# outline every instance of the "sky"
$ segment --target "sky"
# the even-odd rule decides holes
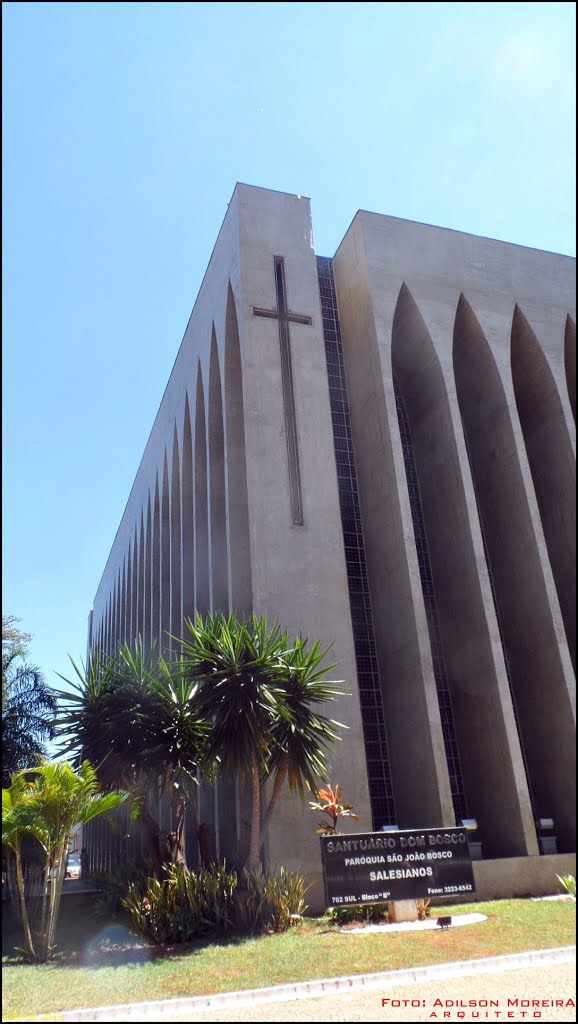
[[[3,612],[21,617],[21,628],[33,634],[29,655],[53,685],[72,673],[68,657],[85,656],[87,617],[158,407],[235,183],[239,181],[311,197],[316,253],[331,256],[359,208],[575,255],[575,5],[571,3],[7,3],[3,5]]]

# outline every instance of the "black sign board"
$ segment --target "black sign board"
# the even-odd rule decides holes
[[[321,838],[321,850],[327,906],[335,907],[474,893],[475,889],[467,831],[463,828],[432,829],[325,836]]]

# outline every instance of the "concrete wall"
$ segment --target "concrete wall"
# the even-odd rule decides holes
[[[331,773],[367,824],[371,822],[340,516],[317,273],[308,199],[238,184],[231,201],[179,351],[94,602],[92,645],[113,652],[122,638],[132,642],[139,632],[170,652],[170,633],[182,635],[183,619],[198,610],[253,612],[332,648],[330,660],[340,664],[334,672],[351,693],[330,707],[330,715],[348,727],[335,751]],[[274,256],[284,257],[288,309],[311,317],[311,325],[290,325],[290,340],[304,516],[303,526],[291,523],[278,321],[254,316],[253,307],[276,308]],[[278,808],[268,844],[271,862],[318,872],[319,854],[314,817],[298,798],[286,797]],[[229,782],[201,794],[201,817],[216,833],[216,854],[230,856],[243,818],[243,795]]]
[[[574,261],[564,257],[363,212],[357,214],[334,260],[362,519],[398,827],[425,827],[454,822],[443,728],[394,393],[395,374],[409,422],[469,813],[478,819],[485,853],[495,858],[537,854],[534,816],[554,816],[561,849],[574,848],[573,810],[575,686],[568,641],[574,650],[570,562],[575,431],[573,392],[575,361]],[[333,758],[332,773],[368,827],[371,821],[336,475],[323,332],[308,199],[240,184],[234,191],[160,406],[97,592],[90,624],[90,644],[108,651],[139,634],[170,651],[169,633],[182,633],[184,617],[211,610],[255,611],[328,645],[350,692],[331,712],[349,727]],[[255,315],[254,308],[276,309],[275,256],[283,257],[289,310],[312,321],[289,326],[304,523],[292,523],[278,322]],[[314,817],[297,799],[285,798],[267,843],[270,859],[321,878]],[[216,829],[217,854],[229,853],[244,813],[242,796],[228,782],[201,794],[202,817]]]
[[[332,754],[331,781],[340,783],[346,799],[351,801],[364,822],[371,822],[340,513],[320,301],[308,199],[240,186],[237,191],[239,202],[242,302],[240,324],[242,341],[245,432],[253,605],[256,614],[278,619],[290,631],[333,645],[330,659],[339,663],[332,676],[343,680],[351,694],[332,706],[329,715],[349,727]],[[278,324],[276,320],[253,316],[252,307],[276,309],[276,297],[273,258],[277,255],[284,257],[287,300],[290,312],[311,317],[311,325],[291,324],[290,339],[303,505],[303,525],[292,525]],[[269,837],[269,854],[273,863],[284,863],[289,869],[320,870],[315,816],[296,798],[287,797],[277,811]]]
[[[369,577],[399,817],[414,817],[425,791],[429,807],[447,808],[443,766],[445,751],[439,727],[430,645],[393,389],[395,374],[409,421],[469,813],[478,819],[488,856],[537,853],[533,816],[555,816],[561,848],[571,851],[575,840],[573,801],[575,684],[559,594],[570,594],[563,558],[569,530],[553,535],[551,505],[541,481],[552,476],[547,460],[561,466],[556,500],[564,502],[563,523],[571,519],[569,459],[558,452],[561,435],[575,450],[575,428],[566,384],[571,377],[567,313],[573,314],[575,263],[568,258],[360,211],[347,232],[334,261]],[[430,757],[430,775],[414,771],[415,751],[425,730],[434,742],[423,744],[421,758]],[[546,425],[537,440],[528,427],[532,399]],[[520,309],[540,350],[540,360],[520,335]],[[514,367],[525,432],[520,425],[511,367],[512,324],[515,328]],[[529,787],[520,736],[530,777]]]
[[[576,875],[576,856],[571,854],[556,855],[477,861],[473,861],[473,868],[477,900],[504,899],[518,897],[551,895],[561,893],[561,887],[555,875]]]

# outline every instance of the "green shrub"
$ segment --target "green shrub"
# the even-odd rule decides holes
[[[565,876],[561,876],[557,875],[558,880],[561,884],[566,892],[576,900],[576,881],[574,876],[570,875]]]
[[[159,944],[186,942],[198,937],[215,932],[223,933],[232,930],[234,909],[233,897],[237,884],[236,873],[227,871],[225,863],[195,873],[180,865],[168,866],[166,879],[161,882],[154,877],[131,883],[121,903],[128,910],[135,928],[142,935]]]
[[[93,872],[90,876],[90,880],[98,890],[98,895],[93,905],[93,910],[98,916],[109,917],[116,917],[122,909],[122,902],[130,884],[138,884],[142,887],[146,885],[146,881],[152,874],[152,864],[150,860],[143,860],[124,863],[109,871],[99,872]]]
[[[334,907],[330,908],[327,915],[331,922],[340,925],[350,923],[368,924],[371,923],[384,923],[387,919],[387,903],[377,903],[362,906],[358,905],[354,906]]]
[[[247,917],[250,930],[262,933],[269,933],[287,930],[293,922],[306,912],[305,896],[312,885],[307,885],[303,876],[298,872],[290,872],[282,867],[274,871],[265,871],[261,868],[250,872],[245,870],[248,894],[247,899]]]

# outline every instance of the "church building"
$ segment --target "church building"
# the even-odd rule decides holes
[[[332,757],[332,776],[360,816],[358,831],[448,826],[475,819],[477,894],[491,896],[550,891],[556,875],[570,872],[575,844],[575,261],[569,257],[364,211],[357,212],[334,257],[316,256],[309,199],[238,183],[229,204],[97,591],[89,622],[89,649],[109,651],[139,635],[164,651],[196,611],[254,613],[327,645],[350,694],[331,707],[331,715],[348,726]],[[314,818],[300,800],[287,794],[267,837],[267,861],[320,878],[321,865]],[[239,828],[239,795],[229,784],[203,789],[201,818],[212,827],[217,855],[228,856]]]

